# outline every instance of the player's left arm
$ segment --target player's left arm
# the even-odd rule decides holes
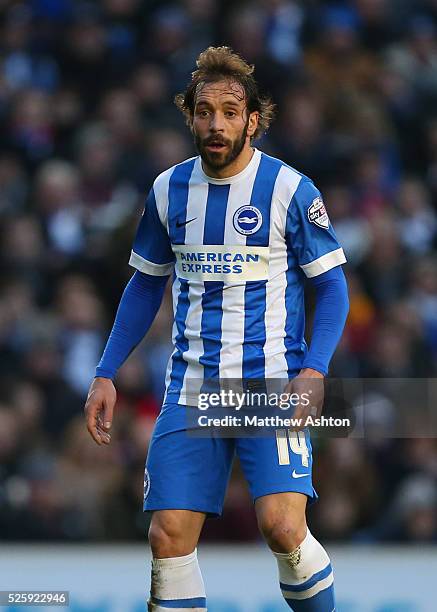
[[[289,206],[287,218],[286,237],[301,268],[315,288],[316,294],[316,304],[311,343],[300,373],[290,384],[287,391],[300,393],[308,391],[305,379],[324,378],[328,371],[329,364],[343,332],[349,308],[347,285],[341,265],[346,261],[343,250],[339,244],[325,208],[321,194],[309,179],[304,179],[298,188]],[[305,419],[312,407],[300,404],[295,411],[294,417]],[[323,383],[313,383],[313,398],[319,396],[320,406],[323,401]]]
[[[340,265],[311,279],[316,292],[316,305],[310,346],[299,375],[288,384],[286,391],[290,393],[297,393],[300,397],[311,396],[311,403],[298,403],[293,415],[294,419],[301,419],[303,423],[310,413],[318,417],[322,409],[324,393],[323,380],[328,371],[330,361],[334,353],[342,334],[349,309],[348,293],[346,279]],[[295,427],[296,432],[303,427]]]
[[[315,277],[310,280],[315,289],[316,295],[316,303],[312,333],[312,337],[309,349],[303,364],[302,373],[306,370],[314,370],[324,377],[328,372],[329,364],[341,337],[349,310],[349,303],[346,279],[341,266],[337,266]]]

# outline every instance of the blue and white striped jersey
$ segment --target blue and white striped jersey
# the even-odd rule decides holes
[[[192,397],[193,381],[198,381],[199,391],[204,379],[225,378],[239,379],[288,378],[299,372],[307,350],[304,338],[304,277],[314,277],[346,261],[329,220],[320,193],[310,179],[280,161],[255,149],[251,161],[241,173],[225,179],[216,179],[204,175],[200,157],[192,158],[173,167],[158,176],[148,196],[131,255],[130,264],[142,272],[153,275],[168,275],[174,271],[173,294],[174,318],[173,334],[174,350],[169,360],[166,381],[166,401],[183,404],[197,404],[197,397]]]

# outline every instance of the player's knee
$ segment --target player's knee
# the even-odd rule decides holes
[[[265,517],[259,527],[269,547],[276,552],[290,552],[299,546],[304,539],[307,531],[305,517],[274,516],[270,517]]]
[[[152,553],[155,558],[165,558],[178,556],[184,554],[177,551],[181,548],[180,534],[177,529],[157,523],[152,523],[149,529],[148,535]]]
[[[184,537],[184,531],[179,521],[166,517],[166,520],[164,521],[158,519],[152,520],[148,535],[152,553],[155,558],[166,558],[186,555],[192,553],[191,546]]]

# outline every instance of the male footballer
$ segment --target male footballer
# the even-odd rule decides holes
[[[320,193],[311,180],[286,164],[254,148],[253,141],[266,131],[273,116],[272,101],[260,95],[251,67],[228,47],[209,48],[201,53],[187,90],[175,98],[192,132],[199,155],[178,164],[157,176],[146,202],[129,261],[136,270],[123,293],[111,334],[91,385],[85,408],[88,430],[97,444],[109,444],[116,392],[112,381],[119,367],[146,334],[158,310],[168,278],[173,275],[174,349],[168,363],[165,398],[150,444],[145,475],[145,510],[153,512],[149,534],[153,558],[149,611],[206,611],[207,607],[205,590],[197,557],[197,544],[206,516],[220,516],[234,454],[238,455],[253,498],[259,528],[278,564],[280,587],[288,607],[297,612],[333,612],[335,608],[333,573],[328,553],[306,527],[306,505],[317,497],[312,485],[312,454],[308,429],[291,432],[285,447],[274,437],[209,438],[189,436],[185,428],[184,407],[197,405],[192,382],[210,379],[286,379],[290,385],[304,378],[324,378],[343,329],[348,309],[347,285],[341,266],[346,260],[327,215]],[[304,341],[304,281],[307,276],[315,287],[316,306],[310,347]]]

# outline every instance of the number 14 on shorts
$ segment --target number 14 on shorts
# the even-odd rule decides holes
[[[302,467],[309,468],[309,451],[307,445],[305,433],[302,431],[292,431],[285,429],[276,429],[276,437],[278,457],[279,465],[290,465],[290,450],[295,454],[300,456]],[[293,477],[298,477],[300,476],[295,474],[293,470]]]

